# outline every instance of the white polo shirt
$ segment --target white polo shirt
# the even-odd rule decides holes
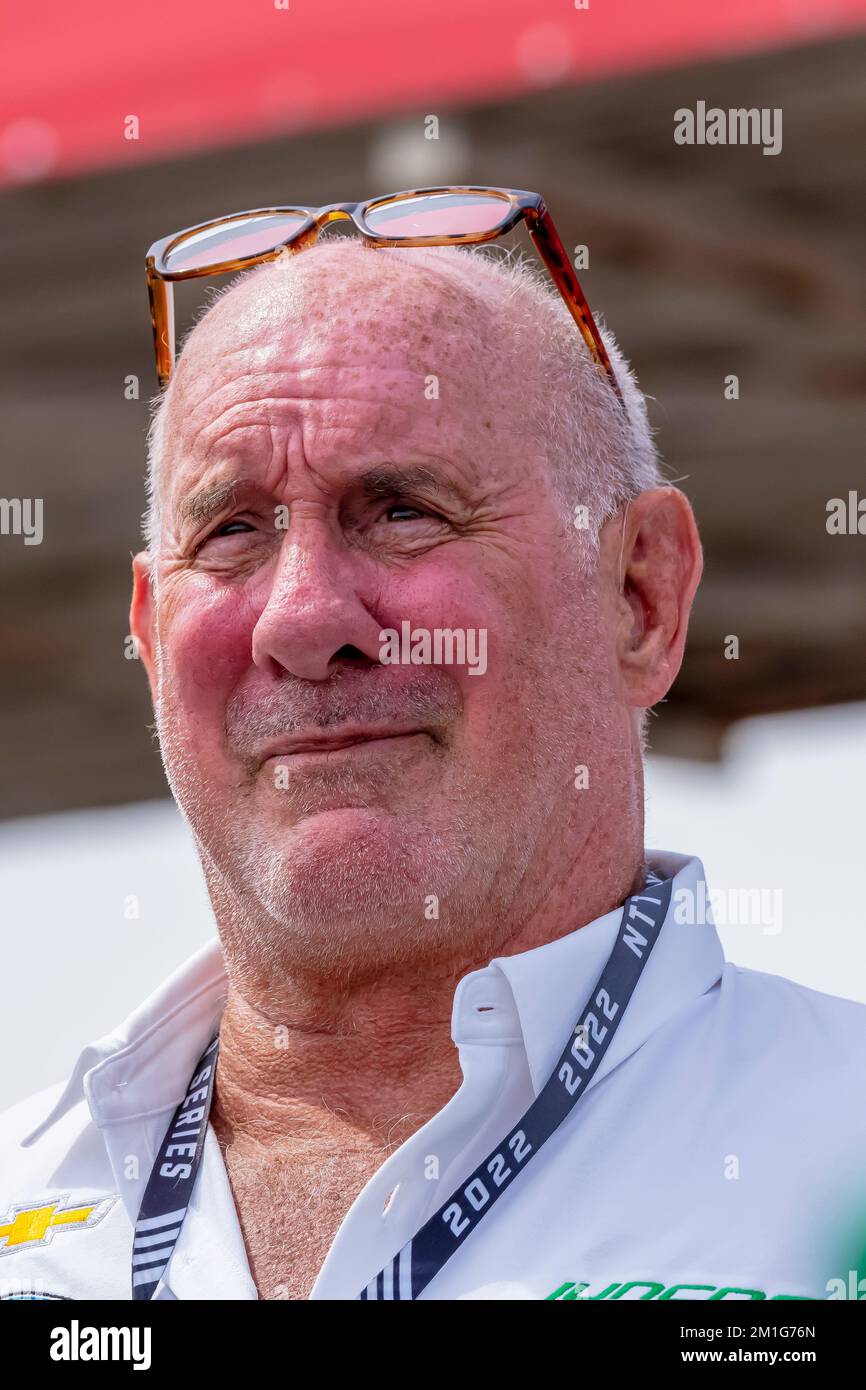
[[[420,1295],[425,1299],[765,1299],[857,1296],[851,1263],[866,1204],[866,1007],[725,962],[714,925],[682,904],[706,901],[700,860],[651,852],[647,859],[659,875],[673,880],[670,908],[618,1030],[580,1102]],[[199,952],[110,1035],[84,1049],[67,1083],[44,1091],[0,1116],[0,1297],[129,1300],[133,1228],[156,1151],[224,1007],[227,980],[216,940]],[[351,1205],[314,1284],[312,1299],[354,1299],[518,1121],[547,1080],[594,989],[616,939],[622,914],[618,909],[550,944],[493,962],[461,979],[455,993],[451,1028],[465,1079],[450,1102],[388,1159]],[[176,1248],[154,1297],[165,1299],[256,1299],[221,1149],[208,1127],[199,1176]]]

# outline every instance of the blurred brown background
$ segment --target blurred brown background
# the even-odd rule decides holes
[[[20,537],[0,537],[3,603],[0,633],[4,670],[0,707],[1,816],[145,799],[165,792],[159,758],[146,733],[151,716],[143,669],[125,658],[130,555],[139,545],[148,396],[155,388],[142,258],[150,240],[210,216],[275,202],[328,203],[425,183],[476,182],[538,189],[546,196],[567,246],[588,245],[591,266],[580,278],[639,373],[669,472],[693,500],[704,540],[706,567],[682,673],[651,738],[658,751],[714,758],[727,725],[747,714],[866,698],[864,537],[827,535],[827,499],[865,490],[866,395],[863,152],[866,141],[866,40],[852,35],[758,54],[539,90],[480,105],[441,105],[439,142],[424,142],[425,107],[401,115],[98,173],[27,184],[0,192],[5,357],[0,383],[4,428],[2,495],[44,498],[44,542],[26,547]],[[783,108],[783,150],[773,158],[754,146],[686,147],[673,143],[674,111],[702,99],[710,106]],[[201,301],[195,291],[178,295],[181,331]],[[740,637],[739,661],[722,656],[728,633]],[[739,376],[740,399],[725,400],[724,378]],[[141,399],[125,400],[125,378],[139,378]]]

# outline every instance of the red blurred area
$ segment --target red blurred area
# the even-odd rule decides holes
[[[534,87],[759,48],[782,46],[864,26],[866,0],[590,0],[584,10],[571,0],[290,0],[213,0],[91,1],[83,6],[46,0],[41,5],[15,5],[2,45],[4,71],[0,101],[0,183],[25,181],[247,141],[290,131],[422,108],[436,114],[450,104],[487,100]],[[125,138],[124,121],[137,116],[139,139]]]

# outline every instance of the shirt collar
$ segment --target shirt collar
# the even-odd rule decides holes
[[[595,988],[617,938],[622,919],[622,906],[557,940],[516,955],[495,958],[488,967],[465,976],[457,986],[452,1016],[452,1036],[457,1044],[523,1039],[535,1095],[541,1091]],[[647,863],[662,878],[673,879],[669,910],[623,1019],[591,1082],[595,1084],[641,1045],[672,1016],[716,984],[724,967],[723,950],[711,917],[696,922],[694,912],[676,912],[678,902],[695,902],[705,873],[700,859],[648,850]]]
[[[185,1091],[197,1061],[210,1038],[215,1034],[226,998],[227,984],[220,939],[212,938],[167,979],[112,1032],[84,1048],[62,1093],[42,1120],[23,1137],[22,1144],[28,1146],[86,1097],[96,1123],[133,1119],[138,1114],[149,1114],[176,1107]]]
[[[99,1126],[172,1111],[180,1101],[199,1056],[217,1029],[226,997],[227,982],[220,942],[214,937],[141,1004],[116,1030],[82,1050],[64,1090],[43,1119],[23,1137],[22,1144],[30,1145],[84,1097],[96,1122]],[[495,958],[488,966],[464,976],[456,988],[452,1012],[452,1034],[455,1044],[523,1042],[536,1096],[548,1078],[611,953],[623,914],[620,907],[556,941],[516,955]],[[593,1079],[595,1084],[675,1013],[717,983],[725,961],[713,921],[679,923],[673,907],[679,890],[694,892],[705,871],[699,859],[649,851],[648,862],[662,877],[674,879],[669,911],[624,1018]]]

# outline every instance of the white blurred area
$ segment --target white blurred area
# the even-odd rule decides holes
[[[0,1109],[65,1076],[84,1044],[109,1031],[169,973],[215,931],[188,830],[171,800],[0,823],[0,899],[3,917]],[[782,928],[759,926],[719,926],[727,958],[753,968],[780,974],[817,989],[866,1002],[866,940],[861,879],[866,848],[864,798],[866,783],[866,703],[750,720],[734,728],[719,766],[650,756],[647,772],[647,845],[701,856],[711,889],[782,891]]]

